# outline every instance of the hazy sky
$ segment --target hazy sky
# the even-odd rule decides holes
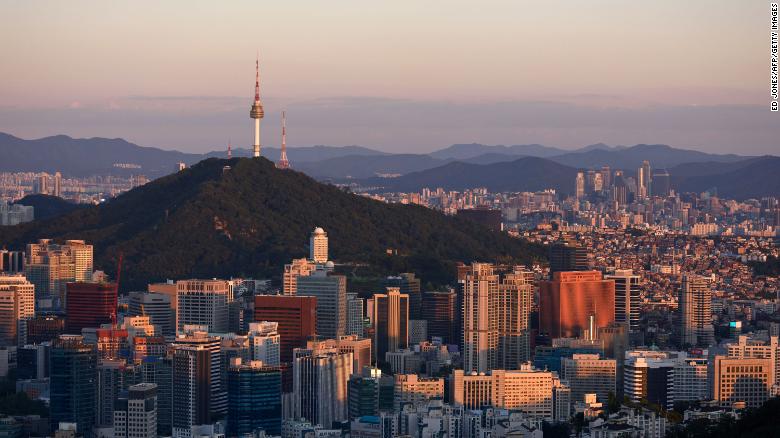
[[[769,113],[769,2],[761,0],[683,1],[443,1],[367,1],[363,0],[309,1],[1,1],[0,6],[0,130],[26,138],[64,133],[80,137],[121,137],[143,145],[190,151],[221,149],[229,137],[237,147],[251,145],[253,126],[248,116],[253,94],[255,53],[260,50],[264,107],[263,145],[278,145],[280,110],[288,110],[288,136],[291,146],[357,144],[390,151],[425,152],[455,143],[517,144],[538,143],[569,148],[600,142],[612,144],[660,143],[715,152],[780,153],[780,113]]]

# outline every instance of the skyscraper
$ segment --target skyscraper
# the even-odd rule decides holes
[[[223,364],[223,358],[221,352],[221,337],[210,336],[205,332],[196,329],[176,337],[174,344],[174,349],[186,347],[191,347],[204,350],[208,352],[209,363],[208,367],[209,371],[209,393],[208,398],[209,412],[219,415],[225,414],[227,410],[227,396],[224,386],[223,373],[227,368],[227,364]],[[174,362],[174,364],[174,374],[176,371]],[[174,400],[177,396],[174,392]]]
[[[299,277],[310,275],[316,268],[316,263],[305,258],[301,258],[299,259],[295,259],[289,264],[285,264],[282,278],[283,286],[283,295],[297,295],[297,281]]]
[[[398,287],[388,287],[385,294],[375,294],[373,300],[374,332],[374,354],[377,362],[384,362],[386,353],[408,348],[409,324],[409,296],[401,293]]]
[[[353,356],[351,352],[341,352],[336,348],[318,348],[318,344],[313,344],[314,348],[296,349],[294,353],[293,374],[293,414],[295,418],[305,418],[313,424],[329,428],[336,421],[344,421],[348,420],[347,405],[347,384],[353,368]]]
[[[212,368],[211,353],[205,345],[179,345],[174,348],[173,354],[172,377],[172,420],[173,436],[187,437],[191,426],[210,423],[212,405],[211,401],[212,387],[211,376],[213,375]]]
[[[540,332],[547,333],[551,338],[584,336],[587,331],[593,338],[597,330],[614,322],[615,314],[615,285],[614,280],[605,280],[599,271],[577,271],[575,272],[554,272],[552,280],[540,282],[540,301],[539,316]]]
[[[707,347],[714,342],[714,328],[712,324],[712,293],[710,289],[708,280],[704,277],[690,274],[684,274],[682,280],[678,301],[679,315],[679,341],[682,346],[692,346]]]
[[[325,264],[328,260],[328,240],[327,233],[320,227],[316,227],[311,234],[309,242],[310,251],[310,255],[309,259],[319,264]]]
[[[18,330],[24,321],[35,316],[35,299],[34,286],[23,275],[0,275],[0,346],[14,346],[26,344],[26,330]]]
[[[288,363],[292,361],[294,349],[305,347],[308,340],[316,335],[317,303],[317,297],[301,296],[285,296],[255,295],[254,316],[255,321],[270,321],[277,322],[280,339],[280,361]]]
[[[85,437],[93,437],[92,428],[95,423],[97,407],[96,398],[96,375],[97,357],[93,346],[84,344],[82,336],[74,336],[64,335],[53,341],[50,356],[50,417],[52,428],[56,430],[60,422],[76,423],[79,432],[83,433]]]
[[[227,375],[228,406],[227,427],[227,436],[245,436],[252,433],[261,427],[269,436],[276,436],[281,435],[282,416],[282,381],[281,372],[278,367],[264,366],[260,361],[250,361],[245,363],[239,358],[234,358],[231,362]]]
[[[451,290],[449,291],[430,291],[423,293],[422,314],[423,319],[427,321],[427,329],[429,337],[440,337],[445,344],[454,344],[460,342],[460,335],[457,324],[458,315],[457,308],[457,293]]]
[[[665,169],[660,169],[655,171],[652,176],[652,185],[653,195],[657,196],[666,197],[670,196],[671,192],[671,178],[669,172]]]
[[[141,383],[132,386],[117,399],[113,413],[114,438],[157,438],[157,385],[153,383]]]
[[[585,194],[585,173],[582,171],[578,171],[576,175],[575,184],[575,196],[577,200],[584,198]]]
[[[640,167],[637,172],[637,188],[638,198],[643,199],[652,196],[651,183],[651,170],[649,161],[645,160]]]
[[[470,371],[485,372],[492,369],[517,369],[521,363],[530,359],[529,316],[531,305],[532,286],[526,273],[522,267],[513,267],[513,271],[499,275],[491,264],[474,263],[462,282],[463,288],[463,352],[464,370]]]
[[[182,280],[176,282],[177,292],[177,330],[182,331],[185,325],[203,325],[208,326],[208,331],[212,333],[227,333],[229,329],[229,305],[233,300],[232,286],[228,281],[216,280]]]
[[[298,278],[297,295],[302,296],[312,296],[317,298],[316,334],[326,339],[337,339],[346,333],[346,276],[332,274],[325,269],[319,268],[309,276]]]
[[[128,315],[133,316],[148,316],[152,324],[156,326],[160,334],[164,336],[171,336],[175,335],[176,329],[176,323],[175,312],[171,306],[171,297],[165,294],[148,292],[132,292],[129,294]]]
[[[628,325],[629,335],[634,335],[635,338],[640,332],[640,310],[641,300],[639,287],[641,278],[634,274],[632,270],[616,270],[614,274],[605,276],[606,279],[615,281],[615,322]]]
[[[27,244],[25,266],[25,274],[28,280],[35,285],[36,297],[55,297],[64,301],[65,285],[69,282],[86,282],[91,281],[93,266],[93,247],[80,240],[68,240],[62,245],[53,243],[50,239],[40,239],[37,244]]]
[[[346,335],[355,335],[362,338],[364,335],[364,300],[358,297],[356,293],[347,293],[347,326]]]
[[[53,195],[57,197],[62,197],[62,174],[58,171],[57,171],[54,176],[54,186]]]
[[[253,157],[257,158],[261,156],[260,127],[260,122],[264,115],[264,110],[260,99],[259,70],[259,55],[256,64],[256,73],[255,96],[250,112],[250,118],[254,119],[255,123],[253,151]]]
[[[71,282],[66,285],[66,331],[71,334],[80,334],[83,328],[98,328],[103,324],[116,323],[117,297],[117,292],[115,283]]]

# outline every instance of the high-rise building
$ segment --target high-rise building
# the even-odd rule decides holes
[[[308,340],[316,335],[316,318],[317,298],[306,296],[285,296],[255,295],[254,316],[255,321],[272,321],[278,323],[278,331],[280,338],[280,361],[287,363],[292,362],[294,348],[304,348]]]
[[[414,320],[423,319],[422,314],[422,305],[421,280],[416,277],[414,273],[402,273],[401,275],[388,277],[385,282],[385,287],[395,287],[399,288],[400,293],[409,296],[409,319]]]
[[[86,437],[93,437],[92,428],[95,423],[97,407],[95,390],[97,377],[96,373],[97,359],[94,347],[84,344],[82,336],[74,336],[64,335],[53,341],[50,356],[50,417],[52,428],[56,429],[60,422],[75,423],[79,431]]]
[[[317,305],[316,332],[318,336],[327,339],[337,339],[346,333],[346,277],[342,275],[335,275],[320,267],[308,277],[298,277],[297,296],[312,296],[317,298]]]
[[[346,335],[354,335],[362,338],[364,335],[364,300],[358,297],[356,293],[347,293],[347,326]]]
[[[314,424],[329,428],[337,421],[346,421],[348,417],[347,408],[347,384],[353,368],[353,358],[351,352],[342,353],[336,348],[320,348],[315,344],[315,348],[295,349],[293,367],[293,418],[303,418]]]
[[[674,394],[674,371],[677,360],[667,352],[646,350],[635,350],[627,352],[624,362],[624,385],[623,390],[625,397],[634,402],[645,400],[669,410],[673,408],[675,399]]]
[[[615,281],[615,322],[628,325],[629,335],[636,335],[640,333],[641,297],[639,288],[641,280],[639,276],[634,274],[632,270],[616,270],[614,274],[605,276],[606,279]]]
[[[160,335],[165,336],[174,336],[176,331],[176,325],[175,312],[171,305],[171,297],[165,294],[149,292],[131,292],[129,296],[128,311],[128,315],[133,316],[148,316],[151,322],[157,329]]]
[[[36,317],[25,321],[26,342],[29,344],[38,344],[51,341],[65,333],[65,320],[61,317],[50,315]]]
[[[38,176],[34,183],[33,191],[37,194],[42,194],[46,195],[49,194],[48,181],[49,175],[44,172]]]
[[[316,227],[311,234],[309,242],[310,254],[309,259],[319,264],[325,264],[328,260],[328,237],[326,232],[320,227]]]
[[[553,338],[582,336],[587,333],[591,338],[595,338],[596,331],[613,323],[615,315],[614,307],[615,293],[615,284],[613,280],[602,279],[601,273],[597,271],[579,271],[575,272],[555,272],[551,281],[540,281],[540,303],[539,316],[540,332],[546,333]]]
[[[24,263],[25,255],[23,251],[11,251],[4,249],[0,249],[0,272],[11,273],[13,274],[18,273],[24,273]]]
[[[424,378],[420,377],[416,374],[396,374],[394,377],[395,381],[394,388],[394,407],[395,411],[400,411],[402,403],[408,403],[417,404],[421,402],[435,398],[443,399],[444,395],[444,378]]]
[[[212,400],[211,402],[212,386],[211,378],[214,374],[211,368],[212,364],[212,352],[204,345],[176,345],[173,352],[172,373],[172,421],[173,437],[187,437],[192,425],[208,424],[211,422]]]
[[[666,169],[661,169],[655,171],[652,176],[652,193],[654,196],[667,197],[671,195],[671,177],[669,173]]]
[[[132,365],[128,366],[127,362],[123,359],[99,359],[97,367],[96,391],[97,395],[96,400],[96,425],[103,427],[110,427],[113,423],[115,404],[122,391],[128,389],[129,386],[140,381],[140,376]]]
[[[575,184],[575,196],[577,200],[584,198],[585,194],[585,173],[579,170],[576,175]]]
[[[113,413],[113,429],[115,438],[157,438],[158,419],[157,400],[157,385],[153,383],[140,383],[130,386],[116,401]]]
[[[772,396],[772,383],[775,378],[775,364],[771,358],[739,358],[717,355],[712,359],[713,379],[712,392],[713,398],[723,407],[732,407],[735,402],[743,402],[747,408],[758,408]]]
[[[714,343],[714,328],[712,324],[712,294],[708,281],[705,277],[691,274],[684,274],[682,280],[678,301],[679,317],[679,338],[681,346],[693,346],[706,347]]]
[[[570,358],[563,358],[561,378],[567,381],[571,390],[571,397],[574,402],[584,402],[584,394],[595,393],[598,400],[607,400],[610,393],[616,395],[616,373],[617,365],[615,359],[605,359],[596,354],[575,354]]]
[[[299,277],[304,277],[309,275],[316,269],[316,263],[306,258],[302,258],[298,259],[294,259],[291,263],[284,266],[282,281],[283,285],[283,295],[297,295],[297,281]]]
[[[25,274],[28,280],[35,285],[36,297],[53,297],[64,301],[66,284],[70,282],[91,282],[93,267],[93,247],[80,240],[67,240],[64,245],[55,244],[49,239],[41,239],[36,243],[27,245],[25,264]]]
[[[35,316],[35,300],[34,285],[21,275],[0,275],[0,346],[19,346],[27,344],[25,325],[25,321]]]
[[[384,362],[386,353],[408,348],[409,324],[409,296],[401,293],[398,287],[388,287],[385,294],[374,294],[373,300],[374,332],[374,351],[377,362]]]
[[[57,171],[54,176],[54,186],[53,195],[57,197],[62,197],[62,174],[58,171]]]
[[[256,323],[250,323],[247,336],[249,341],[251,352],[251,357],[253,361],[260,361],[265,366],[276,366],[280,365],[280,336],[278,332],[278,322],[273,322],[263,321]]]
[[[66,331],[71,334],[80,334],[83,328],[98,328],[103,324],[111,324],[116,322],[117,298],[116,284],[112,283],[72,282],[66,284]]]
[[[370,367],[372,356],[371,352],[372,342],[370,339],[360,339],[352,334],[348,336],[344,336],[339,339],[331,339],[315,341],[307,341],[306,348],[310,350],[319,350],[336,349],[340,353],[351,353],[353,359],[352,374],[360,373],[366,367]]]
[[[379,382],[382,376],[382,372],[377,368],[365,367],[360,373],[356,373],[351,376],[348,385],[348,413],[350,421],[363,416],[372,415],[377,415],[379,412],[380,390]]]
[[[462,282],[463,288],[463,357],[465,370],[483,372],[493,369],[517,369],[521,363],[530,359],[529,317],[531,306],[532,286],[525,270],[520,267],[514,267],[513,271],[499,275],[491,264],[474,263]]]
[[[550,270],[551,274],[556,272],[567,271],[584,271],[589,270],[588,255],[587,249],[584,247],[572,242],[559,242],[551,245],[549,250]]]
[[[637,193],[639,198],[642,199],[646,198],[652,195],[651,182],[651,170],[649,161],[645,160],[640,167],[637,172]]]
[[[454,370],[451,377],[452,389],[450,395],[451,403],[469,409],[479,409],[490,406],[501,409],[522,410],[527,416],[555,421],[568,421],[571,402],[569,389],[554,372],[534,369],[528,364],[524,364],[517,370],[493,370],[486,374],[466,373],[462,370]]]
[[[440,337],[445,344],[454,344],[460,342],[460,337],[457,324],[458,317],[457,306],[457,293],[451,290],[449,291],[433,291],[425,292],[423,296],[422,313],[423,319],[427,321],[427,329],[429,337]]]
[[[177,337],[174,343],[174,348],[177,349],[181,347],[193,347],[206,350],[209,354],[209,370],[210,374],[209,379],[210,390],[208,398],[209,412],[220,415],[225,414],[227,410],[227,395],[224,387],[223,372],[228,368],[223,362],[221,351],[221,338],[214,336],[210,336],[204,331],[195,329]]]
[[[255,125],[254,134],[253,157],[257,158],[261,156],[260,129],[260,122],[264,115],[264,111],[262,103],[260,99],[259,70],[259,57],[256,61],[256,73],[255,96],[250,112],[250,118],[254,119]]]
[[[159,436],[172,436],[172,414],[173,392],[173,358],[171,354],[166,356],[148,357],[140,364],[141,380],[144,383],[153,383],[157,385],[157,427]]]
[[[227,375],[228,406],[227,431],[227,436],[243,436],[250,435],[258,429],[262,429],[270,436],[281,436],[282,414],[282,381],[281,372],[278,367],[265,366],[259,361],[244,362],[239,358],[234,358],[231,362]]]
[[[229,329],[229,305],[233,300],[232,286],[229,281],[221,280],[182,280],[176,282],[177,292],[177,330],[182,331],[185,325],[203,325],[208,326],[208,331],[212,333],[227,333]]]

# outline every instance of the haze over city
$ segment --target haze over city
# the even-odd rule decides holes
[[[486,5],[473,2],[232,2],[228,5],[192,1],[107,3],[51,2],[5,2],[0,38],[11,43],[0,46],[0,130],[26,139],[64,133],[76,137],[120,137],[139,144],[189,152],[203,152],[223,148],[230,137],[236,147],[251,147],[251,131],[246,129],[247,100],[251,98],[255,53],[260,52],[264,104],[267,108],[265,145],[278,146],[280,109],[288,110],[289,146],[360,145],[390,152],[429,152],[454,143],[515,144],[537,143],[571,149],[598,142],[614,145],[663,144],[709,152],[758,155],[777,153],[780,125],[768,110],[767,65],[764,46],[766,17],[764,1],[709,1],[633,3],[613,1],[561,3],[498,1]]]

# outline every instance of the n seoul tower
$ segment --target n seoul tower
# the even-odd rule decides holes
[[[259,71],[259,55],[256,61],[256,74],[255,95],[255,99],[250,111],[250,118],[254,119],[255,123],[255,128],[253,152],[253,157],[257,158],[260,157],[261,152],[260,137],[260,121],[264,116],[264,112],[262,104],[260,100]]]

